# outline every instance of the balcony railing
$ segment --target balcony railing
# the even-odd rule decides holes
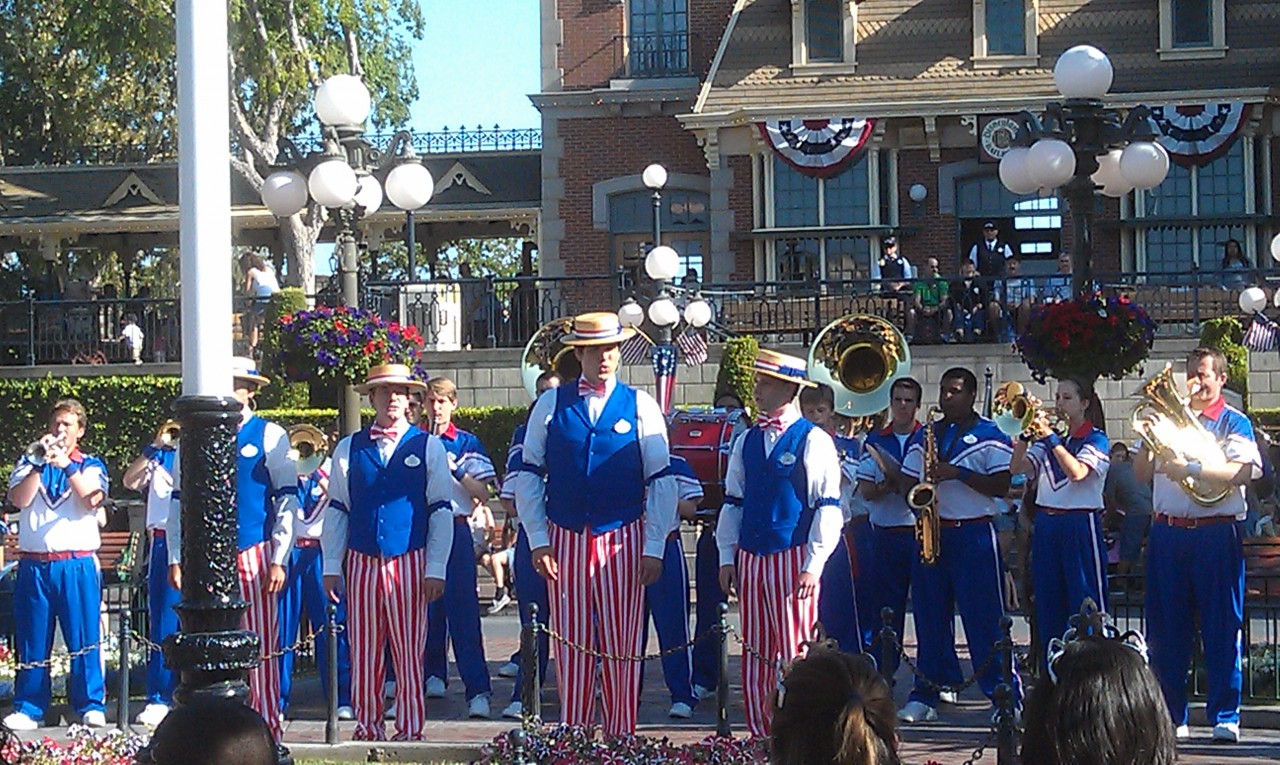
[[[621,274],[566,277],[520,277],[365,283],[360,303],[388,319],[418,326],[430,351],[522,347],[539,327],[554,319],[617,305],[633,288]],[[130,362],[132,358],[121,337],[121,320],[127,312],[135,315],[144,335],[143,362],[179,361],[181,356],[178,300],[0,301],[0,365]],[[712,330],[720,335],[755,334],[779,341],[810,342],[819,330],[838,317],[851,313],[878,314],[905,328],[911,302],[910,279],[899,292],[889,281],[844,280],[838,281],[766,282],[700,285],[700,294],[713,306]],[[1239,289],[1220,286],[1215,275],[1132,273],[1100,276],[1097,281],[1105,294],[1124,294],[1146,308],[1164,335],[1195,334],[1203,321],[1223,315],[1239,315]],[[1064,279],[1053,277],[1024,277],[1026,285],[1052,297],[1070,295]],[[336,304],[335,292],[316,294],[317,304]],[[243,311],[247,301],[238,298],[234,311]],[[239,340],[240,325],[230,328]],[[237,352],[244,352],[243,340],[238,341]]]
[[[621,35],[614,38],[614,67],[621,77],[640,79],[690,76],[693,72],[690,63],[690,43],[691,35],[686,32]]]

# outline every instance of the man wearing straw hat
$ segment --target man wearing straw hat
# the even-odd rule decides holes
[[[366,382],[356,389],[368,394],[376,414],[373,425],[343,439],[334,448],[322,542],[325,586],[334,600],[346,591],[351,662],[351,699],[357,723],[356,740],[385,740],[384,705],[387,643],[397,679],[394,703],[397,711],[397,740],[421,740],[425,722],[424,661],[427,631],[427,605],[442,595],[452,538],[452,486],[447,454],[440,440],[407,423],[410,393],[427,387],[402,363],[371,366]]]
[[[795,401],[802,387],[811,386],[803,359],[762,349],[754,362],[756,403],[760,412],[757,425],[733,445],[725,478],[725,498],[716,532],[720,558],[720,584],[725,593],[738,589],[744,641],[750,649],[743,657],[743,682],[748,728],[752,735],[769,736],[772,712],[769,698],[778,685],[779,665],[801,655],[804,641],[810,640],[817,613],[820,577],[841,536],[844,520],[840,505],[841,468],[834,442],[827,433],[803,418]]]
[[[249,705],[265,719],[277,743],[283,734],[280,710],[280,663],[266,657],[279,646],[278,596],[286,581],[286,564],[292,553],[294,538],[293,521],[297,511],[297,467],[285,429],[254,415],[254,401],[258,388],[269,383],[250,358],[232,358],[233,390],[242,407],[237,439],[236,501],[238,524],[238,566],[241,597],[249,603],[242,622],[245,629],[260,634],[263,660],[249,672]],[[182,449],[179,445],[174,463],[175,488],[166,531],[170,569],[170,580],[175,589],[181,590],[181,542],[180,477]]]
[[[565,639],[554,643],[563,723],[576,726],[593,723],[597,658],[570,645],[591,646],[607,655],[603,660],[603,728],[606,736],[634,733],[639,699],[640,663],[629,659],[640,654],[645,586],[656,581],[661,574],[667,534],[676,520],[677,478],[663,475],[670,463],[664,415],[652,397],[616,380],[621,343],[635,333],[609,311],[578,315],[562,341],[574,349],[582,368],[582,378],[541,394],[529,418],[522,456],[527,469],[517,474],[516,503],[529,538],[535,569],[549,581],[550,626]]]

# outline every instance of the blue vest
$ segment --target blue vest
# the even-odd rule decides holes
[[[253,416],[240,428],[237,439],[237,481],[238,549],[242,551],[271,539],[274,523],[273,487],[267,465],[264,444],[264,435],[267,421],[259,417]],[[252,456],[245,457],[246,448],[251,451]]]
[[[646,480],[639,443],[636,391],[619,382],[614,388],[597,422],[591,425],[586,398],[578,394],[576,385],[565,385],[557,390],[555,411],[548,426],[545,459],[547,467],[546,510],[548,519],[560,527],[574,531],[589,528],[598,533],[614,530],[639,519],[642,514]]]
[[[808,436],[814,425],[800,418],[781,435],[769,456],[765,455],[764,430],[752,427],[745,436],[742,452],[746,482],[742,506],[743,512],[739,541],[740,549],[759,555],[775,554],[807,543],[815,511],[809,501],[808,475],[803,460]]]
[[[430,514],[426,499],[427,469],[424,459],[428,435],[417,427],[411,426],[398,444],[388,463],[384,464],[376,443],[370,438],[368,428],[351,436],[348,483],[349,509],[349,549],[371,556],[393,557],[424,548],[427,540]],[[435,469],[448,469],[443,464]]]

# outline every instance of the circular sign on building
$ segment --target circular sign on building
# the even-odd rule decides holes
[[[1019,129],[1019,122],[1012,117],[1002,116],[984,118],[980,123],[979,137],[980,153],[980,159],[985,162],[997,162],[1012,148]]]

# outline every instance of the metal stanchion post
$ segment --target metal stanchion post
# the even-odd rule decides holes
[[[526,758],[527,735],[522,728],[518,728],[511,730],[508,734],[508,739],[512,745],[514,761],[514,765],[528,765]]]
[[[539,648],[538,644],[539,610],[537,603],[530,603],[528,607],[529,623],[522,628],[521,639],[521,661],[523,665],[523,686],[521,694],[525,719],[541,720],[541,685]]]
[[[893,609],[886,606],[881,610],[882,628],[880,632],[880,672],[883,678],[892,686],[893,682],[893,661],[896,657],[898,639],[892,624],[895,615]]]
[[[994,691],[994,695],[998,710],[997,729],[997,765],[1014,765],[1017,761],[1016,730],[1016,719],[1014,689],[1013,643],[1011,633],[1013,619],[1005,614],[1001,619],[1001,628],[1002,636],[998,644],[1001,673],[1001,681]]]
[[[338,704],[339,682],[338,655],[337,604],[330,602],[327,606],[326,632],[327,660],[325,670],[327,674],[327,712],[325,732],[325,742],[331,745],[339,743]]]
[[[727,709],[729,689],[729,666],[728,615],[729,607],[727,603],[720,603],[719,608],[720,617],[719,624],[720,633],[719,656],[719,673],[717,688],[717,724],[716,735],[722,737],[730,737],[732,733]]]
[[[117,709],[117,729],[125,731],[129,726],[130,669],[131,671],[130,652],[131,612],[129,599],[127,599],[119,614],[119,695]]]

